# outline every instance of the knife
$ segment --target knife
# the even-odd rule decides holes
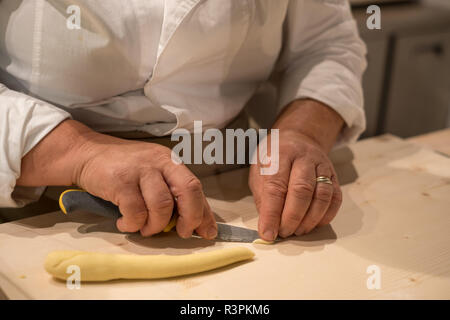
[[[93,213],[97,215],[109,218],[117,219],[122,216],[118,207],[112,203],[95,196],[81,189],[69,189],[60,194],[59,205],[64,214],[71,214],[78,211],[85,211]],[[218,233],[216,239],[231,242],[252,242],[255,240],[260,238],[257,231],[250,229],[230,225],[224,223],[217,223]],[[168,232],[172,230],[176,224],[176,220],[178,215],[174,213],[169,223],[163,231]]]

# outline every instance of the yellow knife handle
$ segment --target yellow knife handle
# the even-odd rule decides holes
[[[69,189],[60,194],[59,205],[64,214],[69,214],[76,211],[87,211],[105,217],[118,219],[122,216],[118,207],[112,203],[95,196],[81,189]],[[177,221],[178,215],[175,210],[168,224],[163,231],[168,232],[174,228]]]

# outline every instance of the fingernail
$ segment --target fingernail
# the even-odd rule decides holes
[[[275,235],[273,231],[272,230],[268,230],[264,232],[263,231],[263,235],[266,241],[267,240],[273,241],[275,239]]]
[[[212,239],[216,237],[217,235],[217,229],[215,227],[211,226],[211,228],[210,226],[207,232],[208,238],[211,238]]]
[[[300,236],[304,234],[304,228],[300,227],[295,233],[295,235]]]
[[[279,235],[283,238],[287,237],[289,234],[289,232],[285,230],[280,230]]]
[[[187,232],[185,233],[184,233],[181,235],[180,236],[185,239],[187,239],[191,237],[192,236],[192,232]]]

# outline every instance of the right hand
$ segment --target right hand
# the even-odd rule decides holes
[[[101,134],[91,131],[85,138],[83,144],[78,148],[77,155],[81,161],[77,162],[72,181],[79,186],[90,193],[113,203],[118,206],[123,216],[117,220],[117,228],[123,232],[139,232],[144,236],[149,236],[161,232],[165,227],[169,223],[176,200],[176,204],[179,216],[177,221],[176,230],[183,239],[191,236],[194,230],[203,238],[212,239],[217,236],[217,226],[212,212],[203,193],[202,186],[198,178],[183,164],[176,164],[171,158],[171,150],[163,146],[151,143],[125,140]]]

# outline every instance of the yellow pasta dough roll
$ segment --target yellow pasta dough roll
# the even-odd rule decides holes
[[[151,279],[166,278],[197,273],[222,267],[237,262],[254,258],[254,254],[250,249],[243,247],[234,247],[204,252],[182,255],[141,255],[113,254],[78,251],[54,251],[48,254],[45,263],[45,267],[46,271],[56,278],[66,280],[71,274],[69,266],[79,266],[80,274],[81,281],[105,281],[117,279]]]

